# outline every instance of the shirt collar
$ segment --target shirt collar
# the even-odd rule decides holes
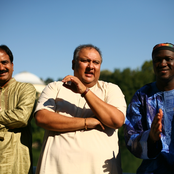
[[[2,88],[6,88],[11,84],[17,81],[13,78],[12,78],[7,82],[9,83],[7,83],[2,87],[0,87],[2,90]]]

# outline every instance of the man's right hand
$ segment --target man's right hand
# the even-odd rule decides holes
[[[105,129],[101,122],[97,119],[95,118],[86,118],[86,124],[88,129],[92,129],[98,127],[96,126],[100,126],[102,129],[103,131]]]

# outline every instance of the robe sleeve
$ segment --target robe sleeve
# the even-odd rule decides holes
[[[128,107],[126,116],[126,120],[124,125],[124,129],[125,139],[126,145],[130,152],[137,157],[143,159],[148,159],[147,152],[147,140],[149,135],[150,129],[144,129],[143,122],[146,118],[146,113],[144,108],[143,107],[142,102],[140,99],[139,93],[137,92],[136,92],[131,101]]]

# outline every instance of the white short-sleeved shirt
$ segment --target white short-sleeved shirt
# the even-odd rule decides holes
[[[94,129],[85,131],[81,130],[72,132],[64,133],[50,131],[46,131],[43,144],[42,150],[39,161],[37,167],[37,174],[101,174],[105,173],[112,174],[118,174],[122,173],[118,142],[118,130],[110,128],[106,128],[105,131]],[[35,112],[39,110],[46,109],[55,112],[59,113],[68,117],[82,117],[80,118],[96,117],[92,111],[84,98],[82,98],[80,94],[75,93],[68,89],[62,86],[63,82],[52,82],[44,89],[39,99]],[[104,82],[99,80],[96,85],[89,89],[101,99],[107,103],[112,105],[118,108],[125,116],[126,110],[126,104],[123,93],[118,86],[111,83]]]

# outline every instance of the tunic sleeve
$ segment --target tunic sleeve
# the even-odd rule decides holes
[[[1,111],[0,114],[0,124],[10,128],[16,128],[25,127],[28,123],[28,121],[30,117],[33,110],[34,102],[35,104],[36,91],[33,85],[29,84],[22,84],[17,90],[10,94],[7,94],[10,96],[9,103],[11,109],[6,109]]]

